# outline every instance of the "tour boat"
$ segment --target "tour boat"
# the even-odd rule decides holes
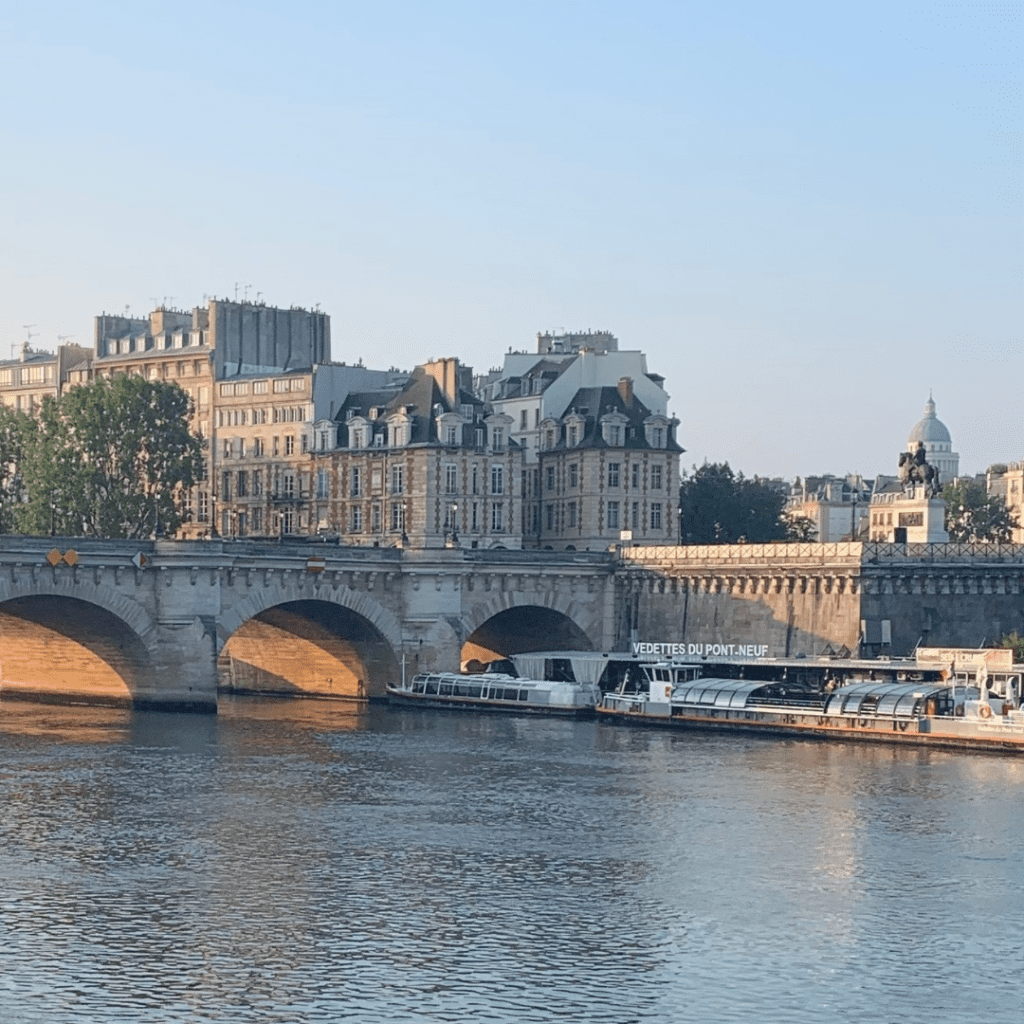
[[[509,712],[582,717],[592,715],[600,695],[598,687],[592,684],[519,678],[510,674],[491,672],[467,675],[458,673],[427,673],[416,674],[411,680],[386,686],[390,701],[425,707],[504,711]]]
[[[1003,652],[942,651],[936,658],[931,651],[922,651],[917,660],[902,663],[874,662],[876,678],[845,679],[841,685],[815,688],[796,687],[779,678],[722,678],[704,675],[705,666],[688,662],[659,662],[640,666],[641,683],[630,693],[628,680],[615,691],[604,695],[596,708],[601,719],[682,728],[711,729],[824,739],[845,739],[1024,754],[1024,713],[1021,704],[1023,666],[988,656]],[[943,656],[949,656],[948,668],[936,668]]]

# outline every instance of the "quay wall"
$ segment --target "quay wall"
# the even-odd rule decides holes
[[[865,656],[910,654],[917,645],[977,647],[1013,631],[1024,632],[1024,545],[891,544],[872,543],[800,544],[630,547],[622,550],[617,583],[621,597],[618,635],[627,642],[764,646],[771,656],[817,655],[844,650]]]

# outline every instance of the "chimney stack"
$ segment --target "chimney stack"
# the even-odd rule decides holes
[[[618,392],[623,402],[627,409],[631,409],[633,404],[633,379],[629,377],[621,377],[618,383]]]

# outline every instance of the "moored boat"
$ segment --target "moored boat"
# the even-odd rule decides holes
[[[603,697],[596,710],[603,719],[682,728],[710,729],[825,739],[847,739],[1024,754],[1024,712],[1021,708],[1021,667],[989,657],[1000,652],[948,651],[949,665],[942,669],[928,651],[896,673],[886,671],[892,663],[879,663],[878,678],[851,679],[836,687],[796,688],[779,679],[722,678],[704,675],[704,666],[688,663],[663,662],[642,666],[642,682],[630,693],[625,685]],[[995,662],[999,671],[989,672],[989,662]]]
[[[582,717],[593,714],[600,692],[594,684],[518,678],[509,674],[489,672],[471,675],[439,672],[418,674],[410,680],[387,686],[387,692],[392,702],[435,708],[483,710]]]

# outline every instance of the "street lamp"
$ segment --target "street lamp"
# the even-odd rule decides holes
[[[458,544],[457,523],[458,503],[453,501],[450,505],[451,546],[455,548]]]

